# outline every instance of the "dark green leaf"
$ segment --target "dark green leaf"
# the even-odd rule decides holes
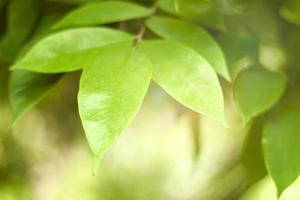
[[[268,121],[264,128],[263,137],[262,141],[265,160],[268,171],[275,183],[277,188],[278,196],[291,184],[296,180],[300,173],[300,158],[299,154],[300,134],[300,113],[289,113],[287,114],[283,114],[275,118]]]
[[[241,163],[244,168],[247,180],[247,186],[250,186],[262,178],[267,174],[266,168],[264,162],[261,142],[263,127],[265,120],[265,119],[260,117],[256,119],[255,120],[247,132],[247,133],[243,146],[241,156]]]
[[[286,82],[286,78],[284,74],[279,72],[274,72],[268,71],[262,68],[250,68],[240,73],[237,78],[234,85],[234,93],[235,99],[242,113],[244,118],[244,122],[246,123],[253,117],[269,109],[279,100],[283,93],[285,88]]]
[[[33,29],[39,13],[39,8],[40,0],[10,0],[8,6],[8,18],[6,31],[4,36],[0,42],[0,60],[11,62],[17,55],[20,49],[26,40],[30,35]]]
[[[102,46],[121,41],[131,39],[131,36],[123,32],[106,28],[78,28],[61,32],[48,36],[39,42],[17,63],[11,69],[22,69],[44,73],[54,73],[67,72],[77,70],[89,65],[97,54],[97,48]]]
[[[91,66],[84,69],[80,82],[80,87],[78,96],[79,108],[79,112],[88,141],[93,154],[95,167],[104,153],[114,142],[121,133],[127,128],[141,104],[148,87],[151,77],[151,68],[150,63],[146,57],[141,53],[132,50],[132,42],[123,42],[107,46],[98,51],[98,56]]]
[[[215,119],[225,125],[226,124],[223,111],[224,110],[222,90],[219,84],[218,79],[214,71],[204,58],[199,55],[196,51],[177,43],[166,41],[150,41],[142,43],[141,48],[151,60],[154,68],[153,75],[154,80],[167,92],[173,97],[180,102],[193,110]]]
[[[28,110],[41,100],[45,96],[47,92],[58,80],[61,76],[60,74],[54,75],[49,75],[39,74],[21,70],[18,70],[13,72],[10,78],[10,102],[13,112],[13,124]]]
[[[186,22],[170,18],[158,17],[153,17],[147,21],[147,26],[154,32],[160,36],[166,39],[175,41],[180,42],[191,47],[195,50],[202,56],[206,59],[215,70],[218,73],[224,77],[225,79],[230,80],[230,78],[224,57],[223,53],[221,49],[211,36],[203,29],[198,26],[191,24],[186,23]]]
[[[83,6],[73,11],[68,14],[59,22],[55,26],[55,28],[59,28],[79,26],[87,26],[100,24],[104,24],[127,20],[141,18],[145,17],[151,14],[152,10],[141,6],[136,4],[118,1],[108,1],[110,2],[105,2],[91,3]]]

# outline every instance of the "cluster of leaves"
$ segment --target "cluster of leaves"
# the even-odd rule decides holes
[[[242,114],[245,126],[251,125],[258,115],[263,118],[262,135],[259,139],[262,143],[264,158],[267,170],[277,185],[278,195],[298,177],[300,170],[299,146],[300,142],[300,121],[299,92],[300,74],[298,49],[300,45],[300,3],[296,0],[225,0],[161,0],[154,2],[75,0],[0,0],[0,10],[3,6],[7,12],[5,31],[0,42],[0,61],[11,63],[10,92],[10,99],[13,112],[13,125],[29,109],[42,99],[50,88],[66,73],[82,70],[78,95],[79,114],[97,167],[102,156],[131,122],[140,106],[152,80],[179,102],[192,110],[216,120],[226,127],[227,125],[224,115],[224,101],[222,89],[217,74],[224,83],[232,85],[235,100]],[[65,4],[78,5],[71,11],[68,6],[60,11],[44,9],[51,3],[59,5]],[[134,25],[140,27],[136,34],[131,33]]]

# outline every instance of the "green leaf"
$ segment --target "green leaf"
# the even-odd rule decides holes
[[[300,26],[300,4],[298,0],[288,0],[290,1],[286,1],[284,5],[280,8],[280,13],[283,18],[289,22],[297,25]]]
[[[214,71],[206,60],[193,50],[180,44],[168,41],[148,41],[142,43],[141,48],[151,60],[154,68],[153,71],[153,77],[156,83],[157,83],[168,93],[174,98],[186,106],[195,111],[215,119],[225,125],[226,124],[223,111],[224,110],[222,90],[219,84],[218,79]]]
[[[56,24],[54,28],[61,28],[79,26],[88,26],[100,24],[104,24],[133,19],[142,18],[150,15],[153,11],[149,9],[136,4],[118,1],[110,1],[108,2],[103,2],[93,3],[87,4],[71,12],[64,17],[61,21]]]
[[[61,76],[61,74],[52,75],[39,74],[21,70],[17,70],[12,72],[10,79],[9,96],[10,94],[10,104],[12,108],[13,112],[13,124],[15,124],[20,117],[28,110],[36,104],[46,95],[48,90],[56,83]]]
[[[235,99],[240,110],[244,118],[244,123],[246,123],[253,117],[269,109],[279,100],[283,93],[285,88],[286,82],[286,78],[284,74],[279,72],[274,72],[268,71],[262,68],[250,68],[240,73],[237,78],[234,84],[234,93]]]
[[[38,42],[23,58],[12,67],[12,69],[23,69],[43,73],[53,73],[68,72],[80,69],[91,64],[95,56],[97,56],[97,48],[102,46],[121,41],[130,39],[133,37],[121,31],[105,28],[76,28],[51,35]]]
[[[300,158],[299,154],[300,134],[300,113],[289,113],[287,114],[282,114],[276,118],[274,118],[268,121],[264,128],[262,141],[264,156],[268,172],[271,176],[276,184],[278,197],[289,185],[293,183],[300,174]]]
[[[230,78],[224,57],[223,53],[220,47],[208,33],[203,29],[198,26],[191,24],[186,23],[186,22],[175,19],[162,17],[153,17],[147,21],[147,26],[154,32],[160,36],[166,39],[174,41],[180,42],[191,47],[207,60],[214,69],[218,73],[223,76],[226,80],[230,80]]]
[[[140,52],[132,51],[132,41],[109,45],[98,51],[98,56],[91,66],[84,68],[80,83],[80,87],[78,97],[79,107],[79,111],[82,122],[87,138],[88,142],[93,154],[95,167],[95,170],[102,156],[106,151],[114,142],[117,138],[128,126],[132,120],[141,104],[148,87],[151,77],[151,65],[147,58]]]
[[[0,60],[10,62],[16,57],[20,49],[26,40],[30,35],[33,29],[39,14],[39,10],[40,0],[10,0],[8,6],[8,15],[6,31],[0,43]]]
[[[47,0],[51,2],[56,2],[66,4],[75,5],[79,5],[93,2],[105,1],[103,0]]]

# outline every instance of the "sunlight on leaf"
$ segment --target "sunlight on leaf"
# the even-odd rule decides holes
[[[224,117],[224,107],[222,91],[215,72],[202,56],[200,56],[196,51],[177,43],[166,41],[150,41],[142,43],[141,48],[150,59],[153,64],[153,77],[156,83],[157,83],[170,95],[184,105],[195,111],[210,117],[220,122],[224,125],[226,125]]]
[[[98,51],[98,56],[91,66],[84,69],[80,82],[80,87],[78,96],[79,112],[89,145],[93,154],[94,160],[94,169],[95,171],[102,156],[128,126],[132,120],[141,104],[148,87],[151,77],[151,65],[147,58],[141,53],[131,50],[132,46],[132,41],[128,41],[107,46]]]
[[[132,38],[129,34],[116,30],[105,28],[78,28],[56,33],[45,38],[39,42],[18,62],[11,69],[23,69],[43,73],[57,73],[74,71],[90,65],[97,53],[97,48],[102,46]]]

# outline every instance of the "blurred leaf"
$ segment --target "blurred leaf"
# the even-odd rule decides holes
[[[100,24],[104,24],[127,20],[141,18],[145,17],[151,14],[152,10],[141,6],[136,4],[123,2],[119,1],[110,1],[112,2],[107,2],[91,3],[83,6],[73,11],[68,14],[59,22],[53,27],[57,28],[61,28],[79,26],[87,26]]]
[[[262,141],[263,147],[264,156],[268,172],[271,176],[275,182],[277,189],[277,195],[280,196],[283,191],[296,180],[300,173],[300,158],[299,154],[300,134],[300,113],[289,113],[287,114],[283,114],[275,118],[268,121],[264,128]]]
[[[250,186],[257,181],[265,176],[267,173],[264,162],[261,142],[263,125],[265,121],[264,118],[257,118],[251,126],[250,130],[247,134],[245,141],[243,145],[241,156],[241,162],[243,166],[245,169],[247,181],[248,186]]]
[[[209,62],[211,66],[215,69],[215,71],[225,78],[226,80],[230,80],[230,77],[228,71],[223,53],[221,49],[211,36],[203,29],[201,27],[181,21],[176,19],[159,17],[152,17],[147,22],[147,26],[154,32],[160,36],[166,39],[174,41],[180,42],[192,48],[196,51]]]
[[[8,0],[0,0],[0,13],[2,9],[7,1]]]
[[[80,87],[78,97],[80,115],[87,138],[94,157],[94,170],[95,170],[102,156],[115,141],[120,134],[126,129],[132,120],[141,104],[148,87],[151,77],[150,63],[143,54],[132,51],[132,41],[128,41],[107,46],[98,51],[98,56],[93,65],[84,69],[80,82]]]
[[[30,35],[34,27],[39,14],[40,8],[39,6],[40,2],[39,0],[10,0],[8,6],[8,15],[7,26],[5,34],[0,42],[0,60],[10,62],[16,57],[20,49],[24,43]]]
[[[11,74],[10,83],[10,104],[12,108],[13,112],[13,124],[15,124],[18,119],[28,110],[40,101],[46,94],[49,89],[58,81],[61,76],[60,74],[53,75],[49,75],[39,74],[27,71],[20,70],[16,70]]]
[[[279,100],[283,93],[285,88],[286,82],[286,78],[284,74],[279,72],[273,72],[266,70],[262,68],[250,68],[240,73],[237,78],[234,84],[234,93],[235,99],[239,108],[244,118],[244,123],[246,123],[253,117],[269,109]]]
[[[223,30],[225,27],[224,20],[221,12],[218,8],[217,4],[213,1],[203,0],[176,0],[176,2],[175,7],[179,15],[184,17],[201,23],[209,27],[218,29],[219,30]]]
[[[132,38],[131,36],[123,32],[106,28],[77,28],[56,33],[45,38],[39,42],[17,63],[11,69],[22,69],[44,73],[54,73],[67,72],[77,70],[87,66],[92,62],[94,57],[97,56],[97,47],[99,47]]]
[[[253,55],[258,51],[259,39],[258,37],[253,35],[249,33],[242,33],[228,32],[221,34],[220,37],[219,36],[218,41],[224,52],[228,65],[234,64],[234,63],[247,56],[252,55]]]
[[[300,2],[297,0],[287,0],[284,5],[280,8],[280,13],[283,18],[289,22],[300,26]]]
[[[277,200],[276,195],[276,190],[274,186],[274,184],[272,180],[269,176],[266,176],[266,177],[262,179],[259,181],[249,189],[243,195],[240,199],[241,200]],[[291,200],[293,199],[288,199]]]
[[[150,59],[152,61],[154,69],[153,76],[154,80],[168,93],[174,98],[186,106],[193,110],[215,119],[225,125],[226,125],[223,112],[224,108],[222,91],[218,81],[218,79],[214,71],[206,61],[206,60],[193,50],[177,43],[165,41],[150,41],[142,43],[142,49]]]

